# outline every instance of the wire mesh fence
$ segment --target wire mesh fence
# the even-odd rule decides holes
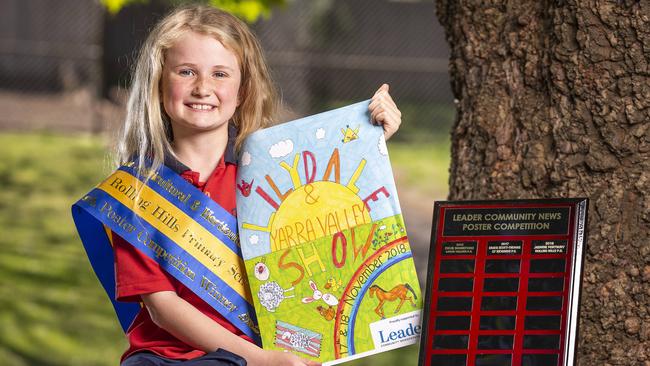
[[[434,1],[366,1],[317,0],[313,1],[295,1],[285,8],[276,10],[271,18],[255,25],[255,29],[260,37],[286,105],[299,115],[318,112],[333,106],[369,98],[383,82],[391,84],[391,92],[408,119],[405,124],[406,129],[397,136],[408,139],[422,136],[422,132],[446,134],[454,114],[447,70],[448,51],[443,32],[435,19]]]
[[[448,51],[441,27],[437,24],[433,0],[358,0],[289,0],[285,6],[274,9],[271,17],[251,25],[260,39],[285,105],[289,111],[287,118],[319,112],[329,108],[369,98],[382,83],[387,82],[405,117],[404,129],[396,138],[408,139],[435,134],[446,134],[454,114],[447,72]],[[130,66],[150,24],[163,14],[167,2],[160,0],[128,7],[115,17],[107,17],[97,1],[2,0],[3,10],[0,14],[0,99],[10,93],[54,95],[83,89],[91,95],[83,100],[93,104],[99,96],[110,96],[113,89],[126,86]],[[89,106],[90,114],[95,113],[98,108]],[[31,117],[27,123],[35,123]]]
[[[103,12],[98,3],[91,1],[61,0],[56,2],[44,0],[2,0],[2,9],[0,17],[0,88],[18,90],[25,92],[58,92],[90,84],[99,85],[102,75],[99,61],[102,54],[102,22]]]
[[[382,82],[387,82],[403,114],[404,124],[393,140],[417,141],[439,135],[446,138],[454,113],[447,72],[447,50],[443,33],[436,20],[433,1],[344,0],[287,0],[286,7],[274,9],[271,17],[252,25],[264,48],[276,82],[291,113],[286,118],[297,117],[369,98]],[[0,129],[45,129],[59,131],[108,131],[119,122],[124,109],[123,98],[131,64],[149,26],[163,14],[167,0],[152,0],[127,7],[115,16],[107,16],[97,0],[0,0]],[[9,160],[5,173],[20,176],[13,180],[31,201],[26,205],[21,192],[19,205],[4,204],[5,208],[15,206],[18,213],[4,215],[20,221],[22,226],[7,224],[10,247],[15,249],[9,273],[16,273],[16,287],[7,287],[8,310],[0,314],[7,337],[0,337],[0,363],[9,365],[110,364],[116,361],[126,345],[118,343],[121,337],[108,308],[98,316],[86,310],[93,305],[99,309],[102,301],[80,302],[70,295],[90,285],[78,263],[64,251],[74,275],[48,264],[63,260],[50,255],[60,253],[64,240],[72,248],[77,248],[61,230],[70,229],[70,223],[53,221],[52,207],[64,208],[72,190],[95,181],[89,173],[78,173],[89,167],[79,162],[94,164],[102,153],[100,149],[89,150],[86,140],[36,135],[35,139],[10,136],[3,139],[7,152],[19,145],[32,152],[31,158]],[[415,256],[418,269],[425,270],[430,206],[421,192],[400,191],[402,204],[415,204],[404,213],[413,247],[421,251]],[[395,352],[384,361],[374,358],[364,364],[388,365],[415,359],[412,348],[410,358]],[[422,155],[411,170],[433,170],[436,156]],[[442,174],[427,173],[416,176],[428,190],[434,180],[445,181]],[[34,195],[43,190],[27,188],[47,185],[47,200]],[[47,249],[33,260],[31,251],[35,244]],[[11,299],[27,293],[37,294],[18,303]],[[40,295],[43,282],[49,283],[47,299]],[[62,184],[63,193],[49,189],[52,182]],[[49,174],[50,170],[65,172],[61,177]],[[44,269],[43,274],[32,275],[35,267]],[[410,152],[402,161],[415,160]],[[33,225],[44,225],[44,230],[35,230]],[[70,300],[53,303],[53,298]],[[5,191],[12,198],[11,186]]]

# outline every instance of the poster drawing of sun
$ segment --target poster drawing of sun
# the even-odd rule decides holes
[[[368,101],[280,125],[254,133],[244,143],[239,161],[237,203],[240,240],[264,348],[289,350],[301,356],[325,362],[360,354],[377,352],[415,343],[419,334],[420,290],[400,209],[382,128],[371,124],[367,113]]]

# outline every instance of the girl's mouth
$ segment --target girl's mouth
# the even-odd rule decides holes
[[[191,103],[187,103],[189,104],[185,104],[185,105],[194,110],[203,111],[208,111],[212,110],[217,107],[207,104]]]

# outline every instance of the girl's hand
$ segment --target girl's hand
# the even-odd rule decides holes
[[[369,107],[372,122],[376,124],[381,124],[384,130],[385,139],[387,140],[398,130],[401,123],[401,113],[389,93],[389,84],[383,84],[375,93],[372,98]]]
[[[278,351],[265,351],[267,357],[265,365],[270,366],[320,366],[321,364],[315,361],[304,359],[297,356],[293,354],[288,352]]]

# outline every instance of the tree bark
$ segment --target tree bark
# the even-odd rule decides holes
[[[649,0],[510,0],[437,0],[437,15],[446,32],[451,51],[450,70],[458,114],[452,133],[452,160],[450,180],[450,199],[493,199],[561,197],[586,197],[590,199],[589,226],[581,309],[578,357],[579,365],[650,365],[650,4]]]

